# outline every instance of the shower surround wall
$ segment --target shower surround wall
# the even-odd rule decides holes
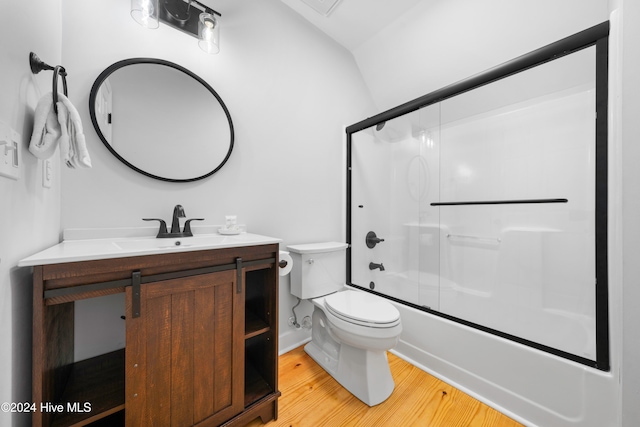
[[[606,156],[598,157],[607,141],[596,139],[596,102],[596,48],[592,46],[563,57],[350,134],[351,283],[409,304],[398,304],[406,324],[397,353],[483,397],[519,420],[540,425],[612,425],[611,406],[603,405],[609,412],[584,404],[592,397],[584,390],[594,380],[606,388],[610,373],[576,368],[572,362],[558,360],[557,355],[609,371],[609,339],[596,333],[596,276],[606,292],[607,272],[597,268],[596,237],[606,239],[606,218],[596,215],[596,195],[606,201],[606,193],[596,193],[596,179],[606,182],[606,173],[596,177],[596,166],[606,164]],[[365,243],[369,230],[385,240],[371,249]],[[466,327],[471,325],[517,341],[517,345]],[[606,312],[599,311],[601,329],[608,330]],[[413,307],[423,307],[442,318],[424,315]],[[370,262],[385,264],[384,271],[367,268]],[[598,87],[606,86],[606,74],[600,75]],[[522,348],[523,343],[539,349],[528,351]],[[451,319],[461,320],[465,326],[452,324]]]

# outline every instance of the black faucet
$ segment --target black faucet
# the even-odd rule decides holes
[[[158,233],[156,237],[161,238],[189,237],[193,236],[191,229],[191,221],[201,221],[205,218],[198,218],[188,219],[184,225],[183,231],[180,230],[179,218],[185,218],[185,213],[184,209],[181,205],[177,205],[174,207],[171,230],[172,231],[168,232],[166,223],[163,219],[153,218],[142,218],[146,221],[159,221],[160,224]]]
[[[370,262],[369,267],[370,270],[379,269],[381,270],[379,271],[385,271],[385,269],[382,263],[377,264],[377,263]]]
[[[184,218],[186,217],[184,209],[181,205],[176,205],[173,211],[172,224],[170,233],[173,234],[180,233],[180,229],[179,218]]]

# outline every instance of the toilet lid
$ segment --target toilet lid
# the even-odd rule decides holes
[[[334,315],[348,322],[373,327],[389,327],[394,326],[399,323],[400,316],[399,312],[392,304],[380,297],[364,292],[360,292],[352,290],[348,290],[334,293],[325,297],[325,307]]]

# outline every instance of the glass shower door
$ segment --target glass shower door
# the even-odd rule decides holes
[[[347,179],[349,258],[348,282],[417,309],[602,370],[609,370],[607,231],[607,26],[597,26],[597,33],[583,32],[458,83],[448,86],[347,128],[349,150]]]
[[[440,312],[514,336],[590,359],[595,358],[595,49],[591,47],[441,102],[441,183],[440,224],[443,231],[441,242],[441,280]]]
[[[438,200],[439,106],[432,106],[404,115],[356,133],[352,137],[352,187],[351,210],[352,214],[351,231],[352,237],[351,256],[352,282],[388,296],[417,305],[437,309],[439,304],[439,245],[438,210],[430,206],[430,202]],[[373,233],[381,241],[376,243],[375,239],[367,239]]]

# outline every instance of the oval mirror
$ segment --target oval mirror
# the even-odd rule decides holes
[[[234,131],[230,114],[220,96],[204,80],[185,68],[168,61],[150,58],[135,58],[116,62],[101,73],[92,86],[89,103],[91,119],[96,132],[109,151],[126,165],[140,173],[155,179],[174,182],[187,182],[206,178],[220,169],[228,160],[234,145]]]

